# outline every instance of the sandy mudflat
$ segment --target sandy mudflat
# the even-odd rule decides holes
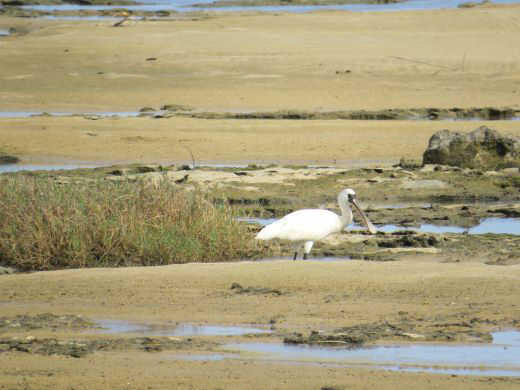
[[[274,14],[223,14],[202,20],[130,22],[123,28],[110,28],[110,22],[82,22],[0,18],[0,27],[26,27],[30,33],[0,38],[0,111],[137,111],[140,107],[182,103],[204,111],[341,110],[428,107],[512,107],[519,110],[520,78],[520,6],[494,7],[419,12],[379,13],[322,12],[298,15]],[[0,276],[0,316],[10,318],[20,314],[78,314],[90,319],[110,318],[141,321],[219,324],[274,324],[278,334],[260,339],[280,343],[283,334],[298,331],[304,333],[359,324],[383,323],[412,325],[428,336],[440,331],[458,336],[518,327],[520,291],[520,265],[489,266],[485,257],[455,264],[447,255],[429,256],[425,254],[390,262],[346,261],[339,263],[289,261],[175,265],[162,267],[66,270]],[[92,120],[80,117],[0,118],[0,149],[30,162],[58,161],[135,162],[191,162],[186,146],[192,150],[198,162],[259,162],[341,164],[391,163],[403,156],[420,158],[432,133],[444,128],[469,132],[483,123],[502,132],[520,135],[519,121],[473,122],[424,121],[268,120],[236,120],[124,118]],[[520,386],[519,378],[386,372],[369,367],[346,367],[259,362],[251,358],[207,362],[174,360],[171,356],[181,353],[218,353],[214,344],[250,338],[203,338],[200,345],[167,351],[100,350],[81,358],[1,351],[0,388],[74,388],[319,389],[326,386],[342,389],[396,388],[513,389]],[[68,329],[13,329],[0,333],[0,338],[36,336],[61,340],[89,340],[98,337]],[[229,288],[234,281],[243,285],[279,289],[283,294],[238,295]]]
[[[29,313],[81,314],[86,318],[119,318],[160,323],[171,321],[216,324],[266,324],[274,318],[277,330],[308,332],[312,329],[329,330],[337,327],[386,321],[395,324],[422,319],[422,332],[458,327],[454,324],[467,322],[476,317],[488,320],[490,324],[481,324],[473,330],[491,328],[493,322],[504,323],[518,317],[519,266],[493,267],[482,264],[437,264],[424,261],[385,263],[356,261],[336,263],[278,261],[259,263],[246,262],[233,264],[195,264],[142,268],[80,270],[43,272],[26,275],[3,276],[0,291],[3,298],[2,315]],[[456,388],[513,388],[519,384],[518,379],[434,375],[379,372],[373,369],[324,366],[291,365],[252,361],[178,362],[172,358],[177,354],[212,354],[220,350],[203,347],[161,352],[97,352],[82,358],[50,357],[20,352],[5,354],[2,358],[2,383],[11,388],[26,382],[31,386],[101,388],[105,382],[117,388],[173,388],[242,388],[246,382],[248,388],[314,389],[332,385],[355,388],[377,387],[396,388],[427,388],[446,385]],[[10,331],[7,335],[35,335],[40,338],[53,337],[60,339],[90,339],[84,333],[32,329],[24,331]],[[234,281],[246,286],[261,286],[281,290],[285,295],[237,295],[229,288]],[[236,341],[236,337],[216,338],[221,343]],[[241,341],[277,341],[269,337],[255,340],[245,339]]]
[[[433,107],[509,106],[519,103],[520,53],[516,49],[519,31],[520,6],[416,12],[355,13],[349,12],[325,12],[289,15],[225,14],[203,20],[163,22],[132,22],[125,28],[112,28],[110,22],[37,21],[13,19],[1,20],[7,27],[23,25],[37,28],[27,35],[2,38],[0,105],[3,109],[34,110],[135,110],[141,107],[177,103],[212,110],[254,110],[303,109],[316,110]],[[421,64],[394,57],[430,63]]]
[[[520,121],[471,121],[467,122],[409,121],[364,121],[330,120],[295,121],[287,120],[217,120],[174,118],[167,119],[131,118],[90,120],[79,118],[38,118],[0,119],[0,148],[20,156],[25,162],[66,161],[90,161],[103,163],[132,162],[157,163],[191,163],[191,157],[186,147],[192,150],[197,164],[204,163],[285,163],[338,164],[346,166],[360,165],[372,162],[385,163],[395,163],[402,156],[421,159],[430,137],[435,132],[445,128],[461,131],[472,131],[482,124],[503,132],[520,135]]]
[[[373,13],[327,12],[294,15],[222,14],[205,20],[160,22],[134,21],[122,28],[112,28],[110,22],[75,22],[4,18],[1,25],[28,28],[27,35],[13,35],[0,40],[1,57],[0,107],[2,111],[44,111],[59,112],[134,111],[147,106],[157,109],[166,104],[188,105],[202,111],[248,111],[294,109],[315,111],[394,108],[509,107],[519,109],[520,79],[520,52],[515,50],[520,32],[520,6],[417,12]],[[117,161],[179,161],[187,157],[182,143],[191,148],[198,160],[220,162],[254,161],[309,162],[396,161],[401,155],[420,157],[430,134],[445,127],[467,131],[474,129],[480,123],[308,121],[233,121],[173,119],[166,120],[132,119],[91,121],[78,118],[33,118],[29,119],[0,119],[0,149],[31,159],[59,159]],[[518,133],[517,123],[492,123],[500,131]]]

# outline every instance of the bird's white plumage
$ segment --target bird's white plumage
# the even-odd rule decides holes
[[[295,260],[300,249],[302,249],[304,254],[304,260],[311,249],[313,245],[314,241],[323,239],[331,234],[340,232],[352,222],[353,215],[350,206],[350,202],[358,209],[370,232],[374,234],[376,230],[361,209],[356,200],[356,193],[350,189],[345,189],[338,194],[338,201],[341,211],[341,216],[330,211],[321,209],[306,209],[293,212],[285,216],[280,220],[265,227],[257,234],[255,238],[261,240],[266,240],[277,239],[291,241],[296,251],[294,258]]]
[[[339,216],[331,211],[319,209],[304,209],[288,214],[278,221],[271,224],[262,229],[255,238],[262,240],[268,240],[276,238],[281,240],[298,241],[313,241],[322,239],[333,233],[339,232],[342,228],[342,224]]]

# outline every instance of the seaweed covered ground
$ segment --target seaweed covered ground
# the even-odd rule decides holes
[[[189,191],[196,190],[202,192],[216,205],[230,205],[236,214],[250,223],[250,232],[258,231],[263,220],[272,220],[301,208],[326,208],[339,212],[336,202],[337,193],[344,188],[355,189],[371,221],[379,226],[396,225],[395,232],[380,232],[373,237],[362,230],[348,228],[348,233],[332,236],[316,244],[312,254],[317,257],[346,257],[371,260],[394,260],[419,253],[426,254],[446,262],[479,260],[491,264],[516,264],[519,260],[517,253],[520,240],[514,235],[479,235],[444,232],[420,232],[421,225],[426,225],[469,230],[485,219],[518,218],[520,214],[520,189],[518,168],[507,168],[496,171],[484,171],[435,165],[421,166],[410,161],[403,161],[404,168],[399,165],[370,168],[314,167],[300,166],[263,166],[251,165],[245,168],[226,168],[148,165],[123,165],[100,168],[74,170],[22,172],[10,175],[21,178],[27,176],[64,185],[82,183],[129,183],[158,185],[164,182],[173,184],[177,189]],[[355,223],[362,225],[360,217],[355,213]],[[287,253],[283,246],[277,249],[279,254]]]

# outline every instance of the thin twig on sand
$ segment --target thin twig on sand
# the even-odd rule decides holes
[[[398,60],[426,65],[439,68],[455,71],[456,69],[442,65],[435,64],[423,61],[421,61],[410,59],[405,58],[397,56],[387,56],[394,59],[398,59]]]
[[[191,156],[192,161],[193,169],[195,169],[195,162],[194,155],[192,151],[188,146],[184,145],[181,145],[188,150]]]
[[[114,26],[111,27],[121,27],[123,23],[129,19],[129,15],[124,15],[123,19],[119,21],[112,25]]]

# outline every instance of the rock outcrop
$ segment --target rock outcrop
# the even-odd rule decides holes
[[[423,165],[428,164],[435,164],[455,166],[463,168],[482,169],[493,170],[508,167],[520,167],[520,137],[507,135],[503,136],[498,131],[490,129],[485,126],[481,126],[472,132],[468,133],[453,132],[446,129],[440,131],[436,133],[430,138],[428,147],[423,155]]]

